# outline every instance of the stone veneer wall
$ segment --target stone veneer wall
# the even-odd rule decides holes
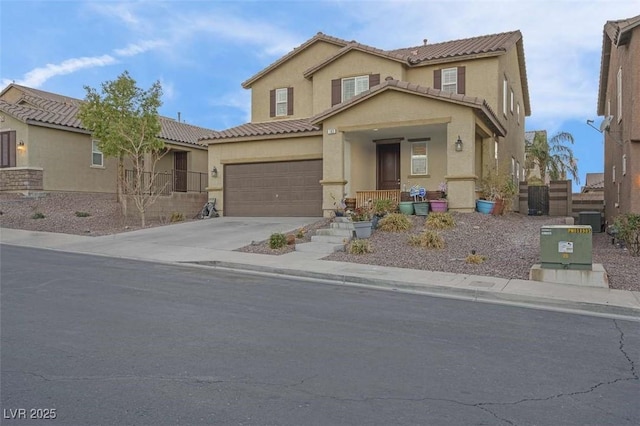
[[[183,215],[185,219],[193,219],[202,209],[208,201],[208,193],[188,193],[174,192],[168,196],[159,196],[153,204],[147,207],[145,214],[146,219],[151,219],[170,220],[172,213],[178,213]],[[139,218],[139,213],[132,198],[129,198],[127,205],[128,206],[127,217],[132,218]]]
[[[0,168],[0,191],[9,192],[36,191],[43,191],[43,168],[25,167],[15,167],[13,168]]]

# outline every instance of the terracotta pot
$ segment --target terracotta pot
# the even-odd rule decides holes
[[[502,199],[498,199],[496,200],[493,208],[491,214],[496,215],[502,215],[504,211],[504,200]]]

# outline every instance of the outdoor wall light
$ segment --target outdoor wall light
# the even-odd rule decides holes
[[[455,150],[459,152],[463,150],[463,143],[459,135],[458,138],[455,143]]]
[[[215,177],[214,178],[218,176],[218,171],[216,167],[214,165],[211,171],[211,177]]]
[[[18,149],[21,150],[25,149],[25,145],[23,141],[21,139],[18,143]]]

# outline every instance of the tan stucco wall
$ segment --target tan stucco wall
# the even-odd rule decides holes
[[[303,76],[304,72],[339,49],[340,47],[320,40],[299,53],[277,68],[256,81],[251,88],[252,105],[251,110],[251,122],[261,122],[271,120],[301,118],[309,117],[313,114],[312,105],[312,82]],[[270,93],[272,89],[294,87],[294,112],[293,116],[270,117]]]
[[[457,193],[450,201],[450,207],[464,211],[471,211],[475,202],[475,130],[476,126],[475,115],[469,108],[410,94],[393,91],[387,91],[363,102],[326,120],[323,124],[324,129],[337,129],[336,135],[324,134],[324,210],[332,209],[330,194],[339,194],[342,188],[347,188],[349,196],[354,196],[355,190],[376,189],[375,170],[375,148],[366,148],[368,141],[343,142],[343,137],[349,138],[349,132],[384,127],[392,127],[397,128],[398,137],[402,137],[402,126],[424,125],[425,137],[431,137],[428,147],[428,177],[410,176],[410,143],[406,141],[401,143],[401,180],[408,186],[418,184],[432,190],[437,189],[440,182],[446,180],[451,182]],[[456,152],[454,143],[458,136],[465,142],[463,152]],[[444,122],[447,126],[445,132],[429,132],[429,126],[441,126]],[[345,158],[351,158],[350,167],[341,167]],[[355,157],[363,151],[362,159]],[[357,170],[362,167],[370,171]],[[349,186],[344,187],[346,182],[350,182]]]
[[[640,213],[640,104],[638,100],[640,96],[640,57],[637,53],[640,49],[640,27],[636,27],[628,45],[612,46],[606,91],[605,104],[605,114],[609,113],[606,103],[610,103],[610,110],[613,117],[609,132],[604,133],[605,143],[604,167],[605,181],[605,220],[611,225],[618,215],[628,213]],[[617,98],[617,72],[622,67],[623,90],[622,103],[622,120],[618,123]],[[626,155],[626,175],[622,174],[623,155]],[[613,172],[614,165],[616,169],[616,178],[614,183]]]
[[[16,145],[21,140],[27,143],[29,134],[28,131],[28,125],[5,114],[2,114],[4,118],[4,122],[0,122],[0,131],[16,131]],[[29,167],[29,155],[30,151],[26,149],[26,144],[25,149],[16,149],[16,167]]]
[[[322,135],[311,136],[227,143],[214,143],[209,145],[208,156],[208,169],[211,170],[215,166],[218,171],[218,177],[209,177],[209,200],[216,198],[216,209],[224,213],[223,189],[224,185],[224,165],[233,164],[264,162],[322,159]]]
[[[380,74],[380,81],[384,82],[387,76],[402,80],[404,77],[404,69],[401,63],[387,59],[357,51],[351,51],[337,59],[327,66],[316,72],[313,76],[313,114],[319,113],[331,107],[331,82],[333,79],[375,74]]]
[[[187,152],[187,170],[193,172],[207,173],[208,161],[208,153],[206,149],[199,149],[181,145],[172,145],[165,142],[165,146],[171,150],[168,153],[158,161],[156,168],[156,172],[165,171],[170,171],[174,169],[174,153],[180,151]]]

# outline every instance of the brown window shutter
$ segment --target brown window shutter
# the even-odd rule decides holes
[[[436,69],[438,70],[434,70],[434,89],[442,90],[441,89],[441,69]]]
[[[463,66],[457,68],[457,82],[458,94],[465,94],[465,68],[467,68]]]
[[[341,103],[341,79],[333,79],[331,85],[332,83],[331,90],[331,106]]]
[[[293,104],[294,98],[293,91],[293,87],[289,87],[287,90],[287,115],[293,115],[294,111]]]
[[[275,93],[276,93],[275,89],[270,91],[270,117],[275,117],[276,111],[276,101],[275,97],[276,97]]]
[[[0,133],[0,167],[16,167],[16,131],[9,131]]]
[[[369,76],[369,88],[380,84],[380,74],[373,74]]]

